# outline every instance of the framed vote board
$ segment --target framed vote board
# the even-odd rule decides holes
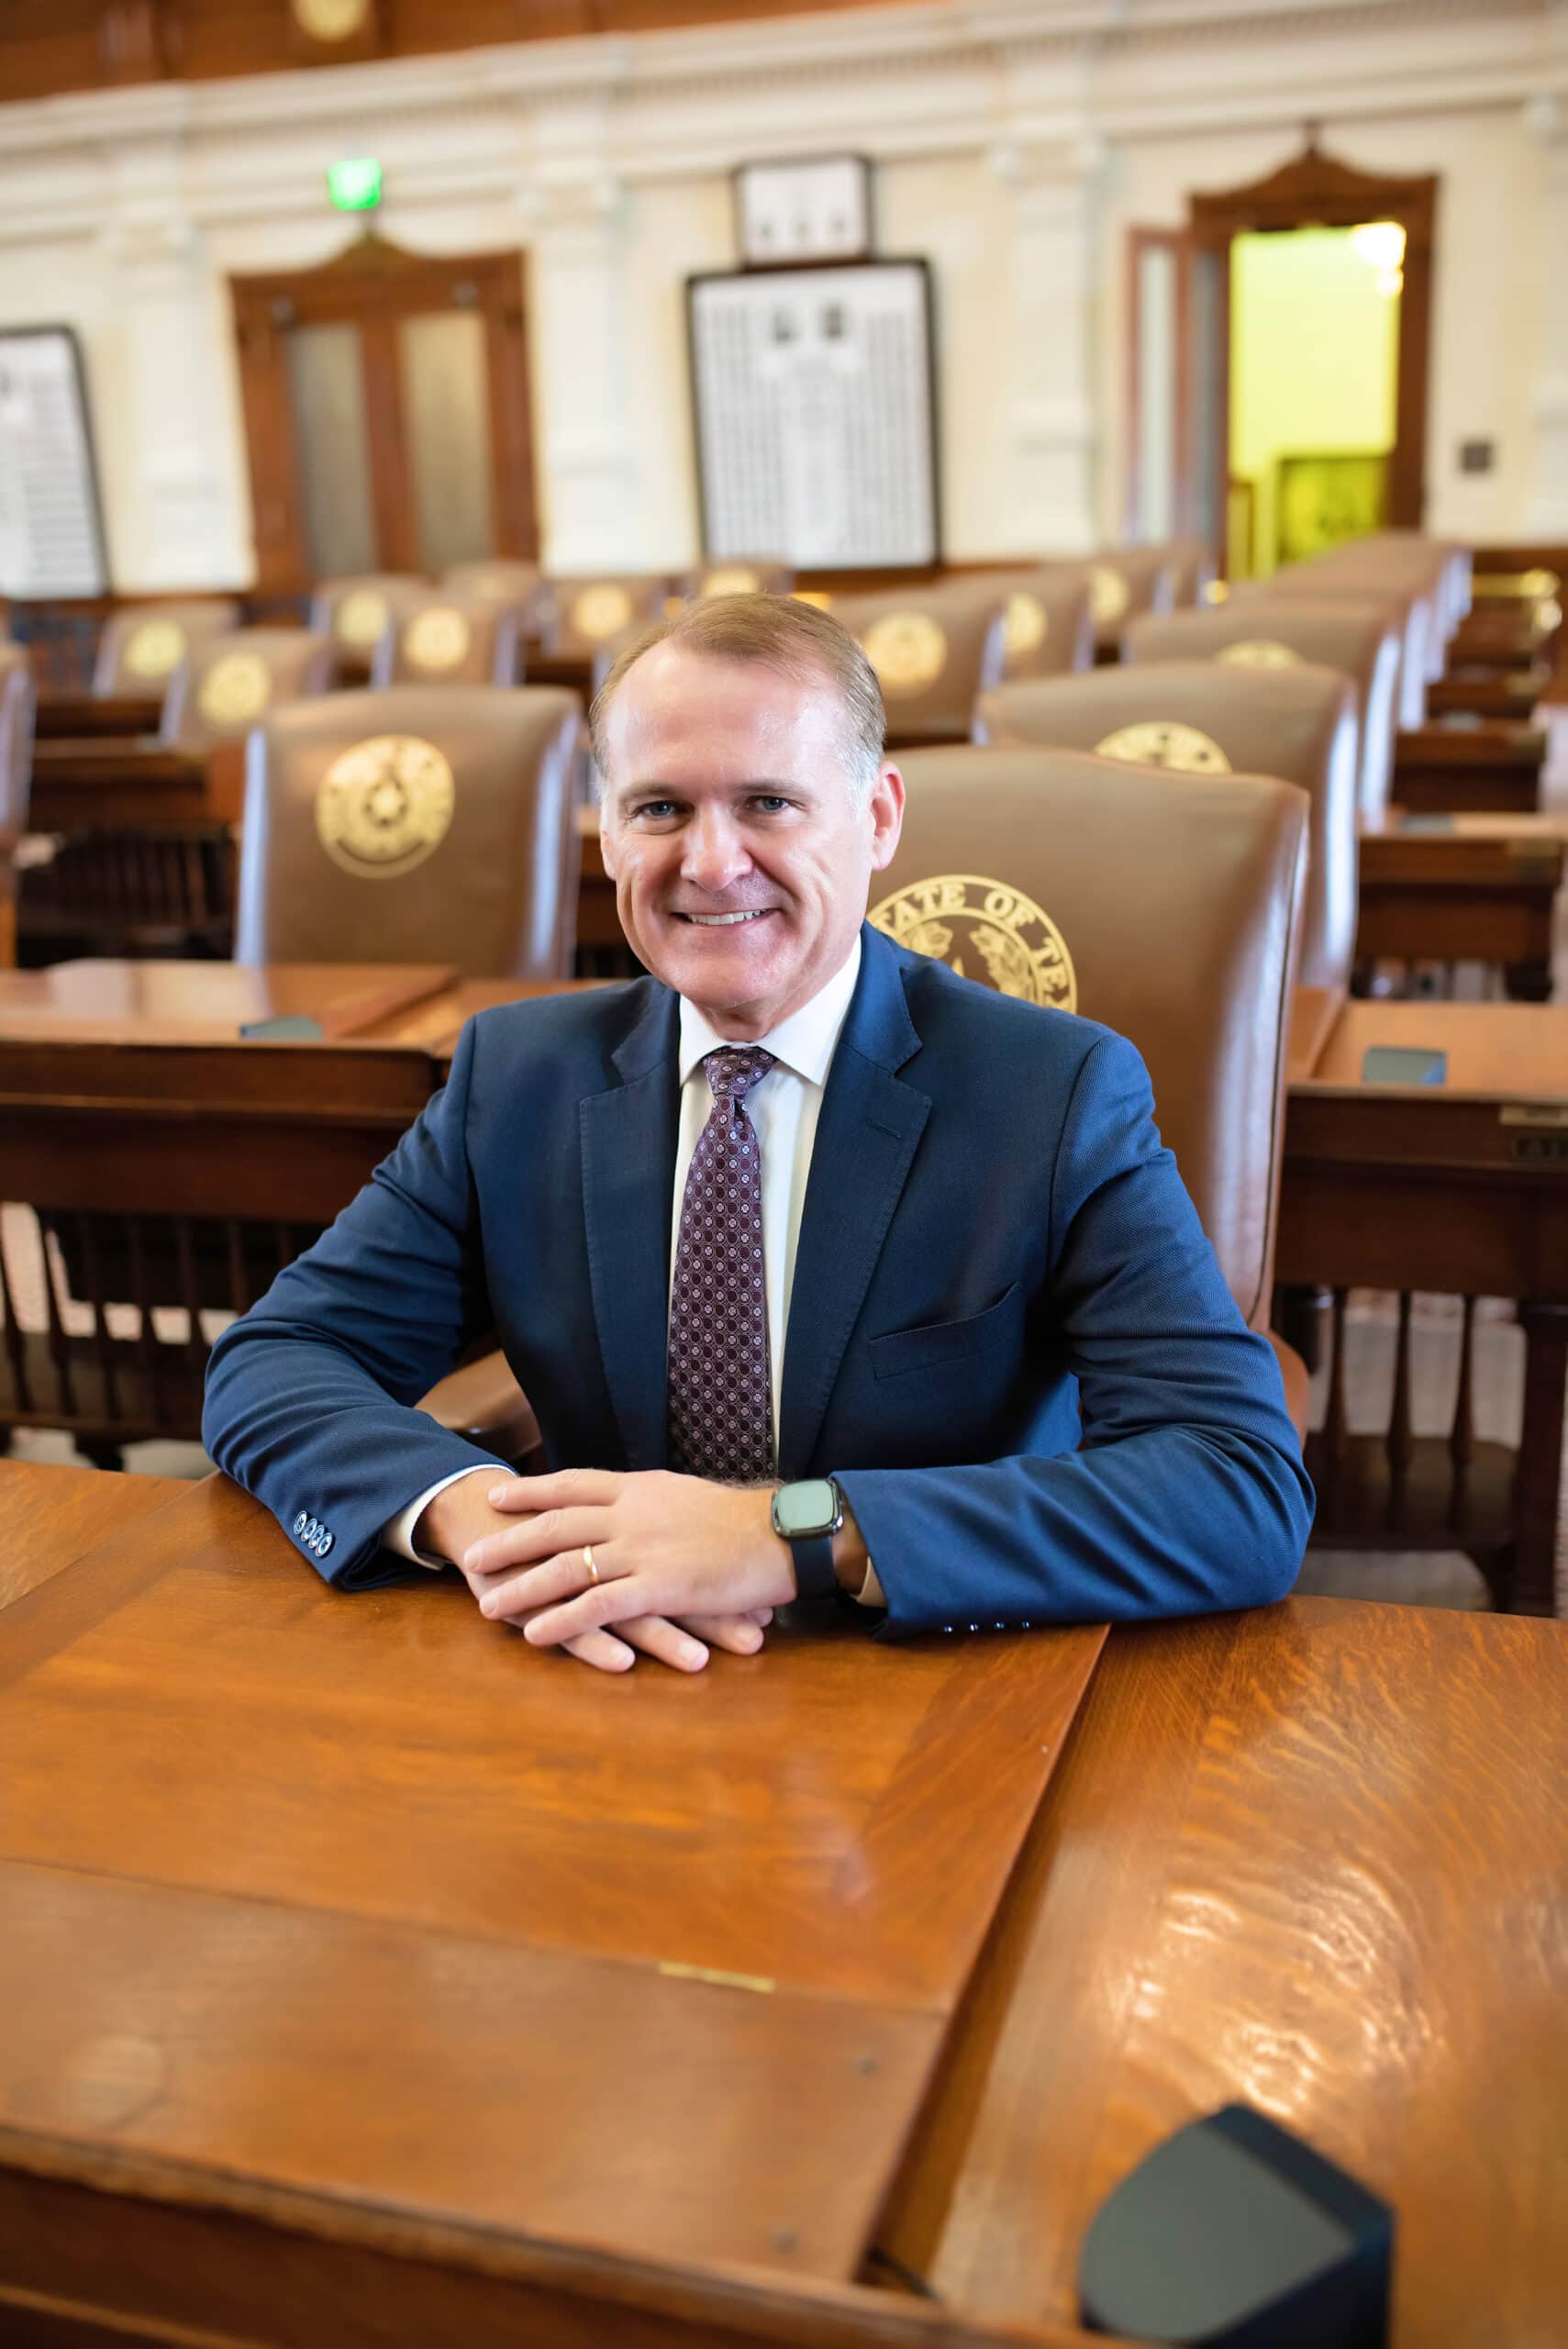
[[[687,280],[688,322],[703,551],[708,561],[775,555],[798,570],[914,567],[940,560],[940,538],[930,283],[928,264],[919,259],[702,274]]]
[[[17,600],[87,597],[104,595],[108,585],[95,463],[79,345],[74,331],[65,326],[0,329],[0,595]]]

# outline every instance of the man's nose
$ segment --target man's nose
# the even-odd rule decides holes
[[[682,863],[682,877],[695,886],[714,894],[721,893],[750,870],[750,856],[737,825],[727,810],[706,809],[697,811],[686,830]]]

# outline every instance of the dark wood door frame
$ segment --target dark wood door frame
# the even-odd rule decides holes
[[[1365,173],[1327,153],[1310,138],[1300,154],[1259,182],[1221,191],[1193,193],[1189,197],[1189,227],[1195,239],[1218,254],[1228,287],[1230,243],[1243,231],[1285,231],[1305,227],[1351,228],[1369,220],[1388,219],[1403,225],[1407,238],[1399,315],[1396,438],[1390,459],[1388,521],[1396,527],[1420,528],[1425,507],[1431,302],[1438,177],[1386,178]],[[1223,395],[1217,405],[1218,480],[1229,477],[1229,334],[1218,362]]]
[[[427,257],[402,250],[372,232],[317,269],[230,277],[252,497],[258,593],[298,595],[312,585],[289,377],[286,335],[295,326],[350,322],[361,330],[373,495],[379,546],[378,570],[418,572],[421,568],[401,411],[395,340],[398,322],[405,317],[458,306],[477,310],[486,328],[495,554],[535,560],[538,547],[523,257],[514,252]]]

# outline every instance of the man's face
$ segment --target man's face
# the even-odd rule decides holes
[[[901,823],[905,789],[895,768],[884,765],[864,807],[855,809],[844,746],[845,713],[830,681],[803,685],[762,665],[728,662],[662,642],[634,664],[617,691],[606,725],[602,846],[626,936],[649,970],[703,1010],[719,1033],[738,1041],[759,1037],[811,998],[845,962],[868,903],[870,875],[891,862]]]

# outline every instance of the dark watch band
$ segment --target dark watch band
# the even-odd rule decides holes
[[[834,1595],[840,1587],[833,1564],[833,1538],[831,1534],[788,1536],[794,1561],[798,1597],[806,1599],[823,1598]]]

